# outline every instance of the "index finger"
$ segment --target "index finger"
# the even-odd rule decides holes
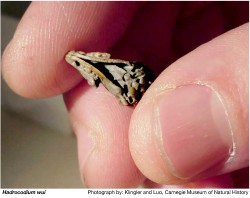
[[[67,91],[77,84],[82,78],[79,74],[64,61],[64,56],[69,50],[78,49],[85,51],[106,51],[121,37],[137,9],[138,3],[134,2],[33,2],[28,9],[19,24],[15,34],[5,51],[3,57],[3,75],[8,84],[14,91],[23,96],[35,98],[46,97],[56,95]]]

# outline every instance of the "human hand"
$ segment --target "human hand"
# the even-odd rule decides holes
[[[222,35],[228,29],[239,26],[248,20],[248,6],[244,3],[230,3],[204,2],[192,3],[170,2],[152,2],[148,3],[134,2],[33,2],[26,12],[17,29],[14,37],[3,54],[3,76],[11,88],[20,95],[33,98],[47,97],[63,93],[71,122],[77,138],[80,170],[86,185],[90,187],[135,187],[143,184],[147,187],[160,186],[150,181],[167,185],[185,183],[184,187],[234,187],[234,178],[231,173],[248,166],[248,25],[244,25]],[[89,52],[93,51],[110,52],[114,58],[144,62],[157,74],[164,70],[151,86],[138,105],[134,108],[121,106],[113,95],[101,86],[97,89],[90,88],[82,78],[74,69],[65,62],[64,55],[71,49]],[[196,47],[217,36],[217,38],[192,51]],[[166,68],[170,63],[178,59],[173,64]]]

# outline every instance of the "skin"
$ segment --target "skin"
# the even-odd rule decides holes
[[[248,12],[248,2],[196,2],[184,3],[176,2],[33,2],[28,9],[17,27],[16,33],[4,52],[2,62],[3,77],[11,88],[20,95],[31,98],[43,98],[63,94],[73,129],[77,138],[80,173],[83,180],[88,187],[134,187],[141,185],[147,187],[198,187],[202,188],[221,187],[248,187],[248,163],[249,159],[248,146],[248,31]],[[136,107],[125,107],[119,104],[114,96],[101,85],[98,89],[90,88],[77,71],[66,63],[63,56],[72,49],[88,52],[95,51],[110,52],[113,58],[141,61],[151,68],[158,76]]]

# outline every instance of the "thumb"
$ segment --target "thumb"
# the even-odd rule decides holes
[[[179,60],[166,69],[151,86],[138,105],[133,113],[130,125],[130,148],[134,161],[143,174],[155,182],[165,184],[176,184],[213,176],[239,169],[248,165],[248,52],[248,24],[244,25],[226,33],[203,45]]]

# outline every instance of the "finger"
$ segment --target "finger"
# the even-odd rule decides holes
[[[248,23],[223,35],[198,48],[173,64],[161,74],[148,90],[134,111],[131,119],[129,144],[132,156],[141,172],[150,179],[158,183],[167,184],[174,184],[186,182],[225,173],[248,166]]]
[[[134,2],[33,2],[28,9],[19,24],[12,40],[6,49],[3,56],[3,76],[11,88],[19,94],[28,97],[45,97],[59,94],[68,90],[77,84],[81,78],[79,74],[65,62],[64,56],[69,50],[76,49],[80,49],[88,51],[94,50],[107,51],[125,31],[137,9],[138,3]]]
[[[128,129],[130,117],[133,110],[132,107],[123,106],[118,103],[115,97],[106,91],[106,90],[102,85],[97,89],[90,89],[85,83],[81,83],[64,96],[72,125],[77,137],[78,147],[78,154],[80,170],[82,178],[86,186],[98,188],[111,188],[136,187],[142,183],[145,178],[142,175],[133,162],[128,146]]]

